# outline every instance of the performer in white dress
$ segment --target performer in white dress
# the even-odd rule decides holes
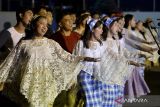
[[[155,49],[146,45],[147,46],[143,46],[141,45],[143,40],[145,43],[146,42],[148,42],[144,40],[137,36],[136,32],[133,30],[132,29],[133,27],[134,29],[136,24],[135,19],[135,17],[133,15],[129,14],[128,13],[125,17],[125,25],[124,27],[126,28],[126,32],[127,32],[125,36],[124,35],[125,39],[125,42],[124,40],[125,44],[124,47],[131,52],[140,52],[144,51],[149,52],[153,52]],[[129,79],[126,84],[125,89],[125,96],[126,94],[128,98],[132,98],[139,97],[143,95],[145,95],[151,92],[150,91],[150,90],[148,86],[143,77],[144,67],[134,67],[133,70],[131,77]],[[136,38],[140,38],[142,40],[140,41],[136,40],[138,39],[131,40],[135,42],[128,42],[128,40],[132,41],[129,39],[133,37]],[[144,63],[144,59],[143,59],[139,57],[135,59],[137,60],[137,61],[141,63]],[[141,46],[137,48],[133,46],[135,46],[136,43],[136,46]],[[141,51],[139,51],[143,48],[140,48],[142,47],[145,48]],[[132,43],[136,42],[135,43],[135,44]],[[134,45],[131,45],[132,44]]]
[[[54,100],[59,93],[63,90],[66,90],[70,88],[70,86],[76,82],[76,78],[79,72],[82,68],[82,64],[79,63],[79,61],[84,59],[84,57],[80,56],[71,55],[71,54],[63,50],[58,43],[52,40],[43,37],[47,30],[47,20],[45,17],[39,16],[38,17],[34,19],[32,23],[33,25],[33,29],[34,35],[32,39],[30,40],[23,40],[20,42],[18,44],[0,66],[0,83],[5,83],[5,86],[2,92],[6,95],[10,97],[10,99],[15,101],[22,104],[19,106],[35,107],[52,107]]]
[[[122,102],[119,102],[115,100],[121,99],[119,100],[122,101],[123,99],[123,91],[119,90],[119,88],[123,87],[125,83],[127,77],[131,74],[128,69],[128,61],[125,57],[121,56],[119,56],[113,52],[106,46],[105,42],[101,42],[101,35],[103,31],[102,28],[102,22],[97,20],[92,19],[91,21],[88,21],[85,32],[82,38],[78,43],[74,51],[75,54],[78,55],[86,56],[90,57],[99,58],[101,59],[100,62],[87,62],[83,61],[82,63],[85,65],[78,77],[78,79],[81,91],[84,96],[85,103],[84,107],[111,107],[122,106]]]

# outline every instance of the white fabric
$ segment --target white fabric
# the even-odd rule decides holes
[[[138,50],[138,48],[136,45],[138,44],[139,46],[144,47],[148,46],[149,47],[156,48],[157,47],[156,44],[148,45],[144,43],[138,42],[137,41],[129,39],[129,38],[129,36],[128,35],[140,38],[143,39],[144,39],[140,33],[136,31],[131,30],[127,30],[126,28],[126,30],[128,34],[126,35],[125,36],[125,41],[126,45],[125,46],[128,50],[132,52],[137,52],[135,51],[139,52],[138,51],[144,54],[148,57],[151,57],[148,59],[155,62],[158,58],[158,54],[157,51],[153,52],[153,55],[149,54],[146,52]],[[138,61],[142,63],[143,61],[144,63],[144,58],[141,58],[140,60],[140,57]],[[152,42],[149,40],[149,41],[147,40],[148,42]],[[147,36],[146,34],[145,37]],[[128,42],[128,38],[129,40]],[[137,48],[135,48],[136,46]]]
[[[20,33],[16,31],[14,27],[12,27],[7,30],[10,32],[13,44],[13,47],[10,48],[14,48],[22,37],[25,37],[25,33]],[[13,49],[8,49],[11,50]]]
[[[73,54],[81,56],[83,56],[95,58],[101,58],[102,52],[103,49],[100,48],[104,48],[100,46],[99,42],[96,42],[90,41],[90,45],[91,45],[93,46],[87,49],[86,47],[85,49],[82,41],[78,41],[77,45],[73,52]],[[100,72],[100,63],[98,62],[91,62],[83,61],[82,63],[85,65],[83,69],[82,70],[90,74],[91,75],[93,75],[93,73],[98,72]]]
[[[145,28],[145,36],[148,42],[154,42],[154,38],[152,37],[151,33],[148,28]],[[159,38],[156,36],[158,36],[155,30],[156,29],[151,29],[151,30],[153,34],[156,39]]]
[[[125,48],[131,52],[139,51],[135,48],[138,48],[136,44],[139,44],[139,42],[135,40],[132,40],[131,38],[132,36],[137,37],[135,32],[132,30],[125,29],[127,30],[125,30],[126,32],[124,37],[125,39]]]
[[[105,42],[107,47],[112,51],[113,51],[115,55],[120,56],[116,59],[118,59],[123,62],[122,58],[125,59],[129,60],[136,61],[137,57],[138,59],[138,53],[140,52],[132,52],[132,53],[125,48],[126,44],[125,41],[126,40],[122,38],[121,40],[115,40],[112,38],[107,38],[106,42]],[[127,70],[129,71],[127,72],[126,73],[127,77],[126,75],[125,79],[120,78],[122,79],[120,80],[124,80],[123,82],[128,79],[130,75],[133,70],[134,66],[133,65],[129,65]],[[117,68],[119,70],[124,69],[124,70],[126,69],[122,67],[124,66],[123,65],[119,65],[121,66],[115,64],[116,67],[118,67],[122,66],[121,68]]]
[[[140,32],[135,30],[134,33],[135,31],[135,36],[144,40],[145,40],[143,37],[143,36]],[[145,58],[143,57],[139,58],[138,57],[138,61],[141,63],[144,63],[145,62]],[[148,45],[144,43],[139,42],[138,44],[142,46],[142,47],[145,46],[151,47],[151,45]],[[146,57],[151,57],[151,54],[150,54],[146,52],[142,51],[140,52],[146,55]],[[152,55],[152,57],[153,57],[153,56]]]
[[[128,37],[130,36],[134,36],[139,38],[144,39],[143,36],[144,35],[140,35],[142,34],[135,32],[137,31],[127,30],[129,29],[124,29],[124,32],[127,32],[123,34],[125,34],[121,42],[122,46],[131,53],[137,53],[137,55],[134,57],[130,57],[130,61],[131,60],[135,61],[139,63],[144,63],[145,59],[146,58],[141,57],[140,58],[138,54],[140,53],[142,53],[146,55],[147,56],[148,56],[150,55],[146,52],[141,51],[133,47],[135,46],[132,45],[136,44],[141,45],[143,44],[134,40],[133,41]],[[143,75],[144,75],[144,67],[136,67],[139,68],[139,72]],[[135,67],[136,66],[131,65],[129,66],[131,67],[129,67],[132,72]],[[129,41],[126,40],[129,39]],[[129,44],[127,43],[130,42]]]
[[[139,51],[133,52],[132,53],[125,48],[126,44],[125,43],[125,39],[123,38],[120,40],[115,40],[111,38],[107,38],[107,41],[106,42],[108,47],[117,54],[119,54],[119,55],[124,57],[128,59],[134,59],[135,61],[135,58],[138,58]]]
[[[83,70],[91,75],[92,75],[97,79],[105,83],[110,84],[117,84],[123,86],[125,86],[124,85],[126,78],[128,78],[130,74],[130,72],[128,72],[128,63],[125,57],[120,56],[117,54],[115,54],[111,49],[110,50],[106,44],[106,42],[103,42],[103,46],[102,44],[101,46],[99,42],[96,42],[90,41],[90,45],[91,47],[87,49],[88,48],[84,48],[83,43],[82,41],[79,41],[74,51],[74,54],[79,55],[87,56],[88,57],[101,58],[101,61],[99,62],[83,62],[84,66]]]
[[[154,51],[152,57],[150,54],[150,58],[147,60],[154,61],[152,62],[156,63],[158,62],[158,58],[159,56],[157,52],[158,51]],[[144,36],[146,37],[146,41],[150,42],[154,42],[154,40],[150,33],[151,32],[147,29],[146,28],[146,32]],[[149,44],[149,45],[141,43],[142,47],[145,46],[152,47],[153,48],[157,48],[156,42],[155,44]],[[140,32],[136,31],[136,35],[139,37],[142,37],[142,34]],[[155,33],[156,33],[152,28],[152,31],[155,37],[157,37]],[[149,56],[146,52],[145,54],[148,56]]]
[[[20,91],[25,97],[33,107],[46,107],[50,104],[52,105],[56,96],[63,90],[67,90],[70,86],[76,82],[76,78],[78,74],[82,67],[82,66],[79,62],[77,57],[68,53],[61,48],[59,44],[52,40],[46,39],[48,38],[42,38],[44,39],[27,40],[23,41],[18,45],[16,47],[9,55],[6,59],[0,66],[0,82],[8,82],[12,83],[12,81],[19,81],[20,89]]]

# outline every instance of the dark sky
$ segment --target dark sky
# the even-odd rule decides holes
[[[153,11],[153,0],[120,0],[120,5],[122,10],[125,11],[133,11],[137,10],[144,11]],[[160,11],[160,0],[155,0],[155,8],[156,6],[155,10],[157,11]]]
[[[120,0],[118,1],[120,1],[120,10],[125,11],[138,11],[136,10],[143,11],[153,11],[153,0]],[[86,9],[97,10],[111,10],[115,9],[115,6],[117,9],[117,2],[118,0],[89,0],[85,0],[86,2]],[[71,5],[77,10],[83,9],[81,8],[83,7],[82,5],[83,3],[82,2],[83,0],[34,0],[35,2],[35,6],[39,6],[39,5],[43,4],[51,6],[54,6]],[[12,11],[16,10],[16,6],[17,7],[20,5],[30,5],[30,6],[32,5],[31,1],[33,0],[1,0],[2,5],[2,11]],[[156,6],[155,11],[160,11],[160,0],[155,0],[156,3],[155,8]],[[11,1],[10,2],[10,3],[7,2]]]
[[[138,11],[136,10],[143,11],[153,11],[153,2],[154,0],[120,0],[118,1],[120,1],[120,10],[125,11]],[[89,0],[85,0],[86,2],[86,8],[89,9],[94,10],[106,8],[109,9],[115,9],[113,8],[117,7],[117,2],[118,0]],[[78,9],[82,9],[82,2],[83,0],[52,0],[55,1],[60,4],[69,4],[74,6]],[[155,11],[160,11],[160,0],[155,0],[155,5]]]

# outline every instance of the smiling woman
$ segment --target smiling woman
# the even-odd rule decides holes
[[[18,103],[19,104],[20,102],[20,107],[52,107],[54,101],[57,95],[63,90],[68,90],[72,85],[76,83],[76,78],[83,66],[80,62],[80,60],[90,61],[94,61],[96,60],[89,57],[78,56],[72,55],[61,48],[61,47],[58,43],[53,40],[43,37],[47,30],[47,20],[44,16],[39,16],[34,19],[33,18],[32,27],[33,36],[31,39],[27,40],[23,40],[20,42],[18,44],[0,66],[0,86],[3,90],[4,95],[7,95],[12,100]],[[3,82],[5,87],[1,87],[1,83],[3,86]]]
[[[79,63],[80,60],[84,60],[85,57],[72,55],[61,48],[59,44],[53,40],[48,39],[42,36],[46,33],[47,29],[47,20],[46,18],[42,16],[38,16],[38,17],[34,19],[32,23],[33,27],[33,35],[32,39],[27,40],[23,40],[20,42],[18,44],[5,60],[0,66],[0,83],[5,83],[5,86],[2,92],[6,95],[10,97],[10,99],[18,103],[21,103],[20,106],[45,107],[52,107],[55,98],[62,90],[66,90],[70,88],[70,86],[76,83],[76,79],[77,75],[81,69],[83,65]]]
[[[34,38],[38,38],[38,37],[42,38],[43,36],[47,31],[48,30],[47,25],[47,19],[46,18],[42,16],[39,16],[34,19],[36,20],[33,20],[32,24],[32,28],[34,32]]]

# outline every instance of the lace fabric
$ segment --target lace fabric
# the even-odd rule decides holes
[[[101,61],[99,62],[91,62],[93,63],[87,62],[83,62],[85,66],[84,66],[83,70],[91,75],[93,75],[96,79],[101,81],[107,84],[115,84],[119,85],[124,86],[124,84],[128,77],[129,77],[131,73],[132,72],[128,70],[129,68],[128,64],[128,60],[121,54],[119,54],[112,50],[113,46],[109,47],[106,43],[107,42],[103,42],[103,45],[101,45],[97,42],[98,45],[97,46],[95,50],[92,50],[92,48],[88,49],[84,48],[83,46],[83,42],[81,41],[80,40],[74,50],[74,54],[79,55],[88,56],[96,58],[101,58]],[[112,44],[110,43],[109,43],[110,45]],[[93,44],[92,46],[94,46]],[[116,45],[115,47],[117,47]],[[118,49],[117,50],[118,52]]]
[[[126,81],[130,76],[131,75],[131,71],[129,69],[128,61],[125,57],[117,55],[114,53],[113,52],[113,51],[108,48],[107,49],[105,53],[102,57],[101,60],[102,58],[101,63],[101,72],[99,80],[100,79],[107,84],[116,84],[121,86],[125,86],[124,85]]]
[[[55,42],[46,38],[43,39],[37,40],[30,40],[22,41],[10,54],[0,67],[0,82],[8,82],[12,83],[18,79],[21,81],[17,82],[16,82],[19,86],[20,87],[20,91],[25,97],[27,99],[31,106],[36,107],[46,107],[51,104],[52,105],[56,97],[62,90],[66,90],[70,88],[75,82],[76,84],[76,78],[78,74],[82,68],[82,66],[79,62],[77,57],[68,53],[61,48],[58,43]]]

